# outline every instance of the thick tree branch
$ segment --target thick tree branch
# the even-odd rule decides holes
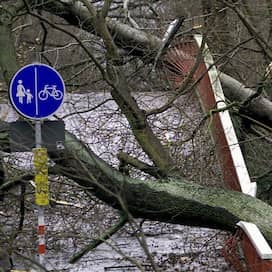
[[[62,165],[67,167],[66,176],[75,178],[74,174],[77,173],[77,182],[84,187],[88,187],[92,186],[92,192],[98,197],[112,206],[120,209],[121,205],[118,200],[120,196],[123,202],[127,205],[128,210],[133,216],[168,222],[192,225],[229,230],[234,230],[236,223],[241,220],[254,223],[258,226],[269,241],[272,242],[272,207],[257,199],[234,191],[228,191],[218,188],[205,187],[178,179],[162,180],[158,182],[133,179],[123,175],[119,172],[108,165],[80,143],[71,134],[66,134],[66,141],[68,146],[66,154],[62,161]],[[86,169],[79,169],[79,161],[84,162]],[[92,175],[92,179],[80,178],[88,176],[87,169]]]
[[[203,187],[199,185],[187,182],[181,178],[162,180],[156,182],[147,180],[145,181],[129,178],[111,167],[89,150],[77,139],[67,132],[66,137],[66,150],[62,157],[57,158],[56,163],[60,166],[59,173],[71,178],[86,188],[93,188],[89,190],[103,201],[116,208],[121,209],[120,198],[125,204],[129,212],[134,216],[175,223],[209,227],[214,228],[219,228],[227,230],[234,230],[237,222],[241,220],[254,223],[258,226],[269,241],[272,242],[272,207],[257,199],[237,192],[229,191],[217,188]],[[144,52],[148,52],[149,49],[154,50],[158,45],[160,40],[155,37],[144,40],[148,43],[140,43]],[[8,81],[11,75],[12,67],[16,67],[16,61],[14,58],[12,66],[7,67],[7,75],[6,80]],[[47,2],[55,5],[66,5],[66,10],[72,6],[62,1],[55,1],[53,2]],[[116,22],[117,28],[114,29],[120,38],[122,31],[118,32],[118,28],[123,30],[128,28]],[[134,36],[133,40],[129,45],[134,44],[140,40]],[[229,83],[229,78],[223,77],[223,81]],[[113,31],[112,22],[108,26],[111,31]],[[139,31],[143,38],[148,36]],[[122,39],[118,40],[122,45]],[[234,95],[234,101],[238,97]],[[156,45],[152,43],[156,40]],[[243,94],[239,95],[243,98]]]
[[[136,101],[133,97],[131,93],[129,84],[125,76],[125,72],[121,66],[116,66],[115,63],[120,61],[120,57],[117,48],[107,26],[107,24],[104,17],[101,17],[100,11],[96,12],[92,4],[85,0],[80,0],[85,3],[93,19],[94,25],[98,35],[102,37],[105,46],[107,50],[107,73],[112,89],[111,94],[123,113],[126,117],[137,140],[146,153],[153,162],[159,173],[161,172],[165,177],[172,172],[176,171],[175,164],[170,155],[168,149],[164,147],[153,132],[147,121],[146,115],[144,113],[139,107]]]
[[[231,77],[223,73],[219,73],[219,77],[224,89],[224,93],[229,100],[234,101],[240,102],[242,103],[248,99],[248,98],[253,96],[255,92],[251,89],[245,86],[238,81]],[[260,122],[272,127],[272,102],[262,96],[259,96],[254,99],[250,101],[250,102],[247,106],[247,114]]]
[[[107,25],[107,27],[114,38],[115,43],[119,46],[136,55],[149,57],[149,55],[154,57],[160,45],[160,39],[143,31],[134,28],[130,26],[116,21],[107,17],[105,18]],[[63,18],[72,25],[77,26],[85,30],[90,33],[95,33],[94,17],[90,15],[89,10],[79,1],[70,0],[50,1],[46,2],[42,0],[27,0],[32,6],[34,8],[42,9]]]
[[[158,169],[155,167],[137,159],[131,156],[126,153],[122,152],[120,152],[117,156],[120,162],[125,165],[130,165],[141,171],[142,171],[148,174],[157,178],[164,176],[164,173],[160,173],[159,169]]]

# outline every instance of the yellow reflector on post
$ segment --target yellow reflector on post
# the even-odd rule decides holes
[[[35,200],[36,204],[40,206],[44,206],[49,205],[49,193],[48,172],[48,162],[47,149],[45,148],[35,148],[33,149],[34,155],[35,178],[35,186],[36,184],[35,193]]]

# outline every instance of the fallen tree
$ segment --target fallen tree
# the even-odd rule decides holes
[[[237,222],[241,220],[255,223],[261,230],[271,244],[272,238],[272,207],[258,199],[236,192],[215,188],[205,187],[185,181],[182,177],[176,177],[161,179],[155,181],[133,179],[121,173],[96,156],[93,152],[71,134],[66,133],[66,151],[62,154],[51,154],[57,165],[58,174],[72,179],[103,201],[115,208],[127,211],[134,216],[167,222],[230,230],[234,230]],[[142,56],[142,52],[151,57],[160,45],[160,39],[154,36],[107,19],[105,21],[117,45],[132,51],[135,55]],[[88,31],[93,32],[95,23],[85,7],[76,2],[68,1],[52,1],[38,7],[61,16],[74,24],[78,21],[78,15],[84,21],[83,28]],[[2,70],[5,70],[5,78],[7,85],[16,67],[19,68],[14,57],[8,60],[0,56]],[[260,112],[255,109],[253,100],[250,111],[257,115],[259,114],[261,119],[268,119],[269,110]],[[12,44],[11,35],[6,35],[6,27],[2,33],[6,38],[5,43]],[[245,99],[249,96],[235,96],[236,91],[231,93],[233,100]],[[222,74],[223,84],[231,83],[231,79]],[[133,115],[135,125],[142,116],[139,112],[138,115]],[[122,104],[124,97],[117,93],[115,98]],[[262,106],[270,108],[268,101]],[[244,92],[244,88],[238,87],[239,91]],[[10,20],[6,26],[12,25]],[[120,86],[113,85],[120,90]],[[227,85],[233,90],[232,85]],[[134,129],[139,131],[139,126]],[[11,46],[8,50],[14,50]],[[6,53],[1,51],[0,55]]]
[[[237,192],[224,190],[219,188],[213,188],[201,186],[193,183],[188,182],[181,178],[176,178],[154,181],[144,181],[131,178],[122,174],[97,157],[90,149],[88,149],[73,136],[67,133],[66,138],[67,150],[62,160],[57,162],[65,169],[59,168],[60,173],[74,180],[86,188],[91,188],[90,191],[103,201],[116,208],[126,207],[133,216],[180,224],[184,224],[229,230],[234,230],[237,222],[241,220],[252,222],[258,226],[269,241],[272,242],[272,207],[258,199]]]

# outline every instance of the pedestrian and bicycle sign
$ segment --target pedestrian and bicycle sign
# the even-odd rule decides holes
[[[18,113],[27,118],[35,120],[35,142],[36,148],[33,149],[34,153],[35,183],[36,187],[35,192],[35,202],[40,208],[38,209],[39,249],[40,264],[44,266],[45,242],[45,233],[44,206],[49,205],[49,192],[48,169],[48,162],[47,149],[41,147],[42,143],[42,128],[40,120],[48,117],[56,112],[63,103],[65,91],[65,86],[62,78],[58,72],[53,68],[47,65],[38,63],[34,63],[23,67],[14,75],[10,83],[9,90],[9,95],[11,103]]]
[[[13,106],[17,111],[18,113],[27,118],[38,120],[46,118],[54,114],[63,103],[65,91],[65,86],[62,78],[58,72],[53,68],[47,65],[38,63],[34,63],[23,67],[14,75],[10,83],[9,92],[10,99]]]

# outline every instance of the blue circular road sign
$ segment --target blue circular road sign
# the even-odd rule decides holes
[[[9,95],[11,103],[18,113],[27,118],[38,120],[49,117],[57,111],[63,103],[65,91],[65,86],[62,78],[58,72],[53,68],[47,65],[38,63],[34,63],[23,67],[14,75],[10,83],[9,90]]]

